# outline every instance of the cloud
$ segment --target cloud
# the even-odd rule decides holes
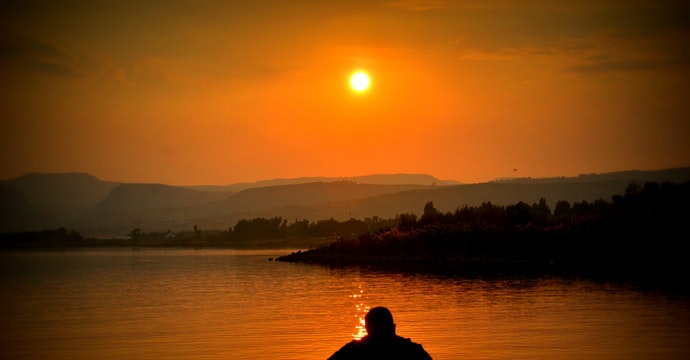
[[[14,72],[18,71],[44,75],[55,78],[75,78],[124,83],[130,85],[138,83],[190,83],[189,75],[184,73],[187,69],[185,65],[168,58],[147,56],[142,56],[133,61],[123,62],[108,58],[89,56],[78,56],[74,53],[64,48],[36,38],[19,34],[0,28],[0,71],[7,72]]]
[[[567,71],[576,73],[585,74],[605,73],[614,72],[632,72],[652,70],[659,67],[660,65],[652,62],[634,61],[625,62],[623,61],[600,61],[586,64],[571,66],[566,69]]]
[[[0,29],[0,62],[3,68],[12,70],[19,69],[59,77],[85,77],[87,74],[81,66],[78,57],[69,51],[41,40],[11,32],[5,29]]]
[[[398,8],[411,11],[421,11],[438,10],[449,9],[458,7],[458,4],[448,0],[397,0],[399,1],[394,1],[387,4],[389,7]]]
[[[565,39],[542,45],[530,45],[519,47],[510,47],[479,51],[466,50],[459,55],[460,60],[491,61],[513,61],[530,62],[549,69],[558,69],[563,72],[585,76],[610,73],[631,73],[662,70],[690,70],[690,33],[686,31],[670,31],[664,30],[643,32],[638,30],[613,30],[581,37]]]
[[[627,73],[657,70],[676,70],[690,65],[690,54],[686,49],[690,48],[690,32],[682,30],[660,30],[656,31],[620,30],[595,35],[591,37],[578,40],[582,51],[564,51],[563,53],[568,61],[564,63],[566,71],[584,75],[604,73],[623,72]]]

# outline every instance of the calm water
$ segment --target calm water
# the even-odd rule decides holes
[[[644,291],[632,287],[569,279],[471,279],[382,273],[267,261],[269,257],[289,253],[285,251],[261,252],[221,250],[91,250],[60,252],[0,253],[0,359],[325,359],[344,343],[361,334],[361,318],[368,307],[386,305],[393,311],[399,334],[421,343],[435,359],[690,359],[690,298],[681,295]]]

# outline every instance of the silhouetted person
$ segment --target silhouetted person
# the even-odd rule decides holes
[[[367,331],[367,335],[360,340],[354,340],[346,344],[332,355],[328,360],[355,359],[405,359],[414,360],[418,359],[431,360],[431,356],[427,353],[421,345],[413,342],[409,339],[398,336],[395,331],[396,326],[391,313],[386,307],[374,307],[365,315],[365,327]]]

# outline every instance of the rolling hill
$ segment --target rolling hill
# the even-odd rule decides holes
[[[205,229],[228,229],[241,219],[281,216],[291,222],[300,218],[314,221],[332,218],[340,220],[378,216],[387,219],[403,213],[420,214],[426,202],[433,201],[436,208],[444,212],[467,206],[475,206],[488,201],[498,205],[508,205],[523,201],[531,204],[544,197],[552,208],[558,200],[579,201],[610,200],[613,195],[622,194],[630,183],[690,181],[690,167],[655,171],[631,171],[602,174],[590,174],[566,178],[531,179],[527,178],[505,179],[479,184],[462,184],[437,180],[433,176],[399,174],[352,178],[348,180],[310,182],[313,178],[287,179],[253,183],[242,191],[228,191],[233,186],[181,187],[158,184],[126,184],[104,181],[87,174],[28,174],[19,178],[0,182],[1,215],[0,232],[30,231],[61,226],[75,229],[83,234],[107,236],[128,234],[135,226],[145,231],[179,231],[190,230],[195,226]]]
[[[1,185],[12,191],[16,195],[11,195],[6,192],[0,195],[4,207],[8,207],[10,212],[13,207],[17,209],[23,208],[22,214],[15,224],[9,224],[0,228],[2,232],[22,230],[39,230],[44,228],[69,225],[76,219],[89,211],[99,204],[118,183],[114,182],[102,181],[89,174],[77,173],[53,174],[44,174],[30,173],[17,178],[0,182]],[[24,226],[12,226],[20,223]],[[5,217],[1,223],[7,222]],[[16,218],[19,214],[13,214]]]

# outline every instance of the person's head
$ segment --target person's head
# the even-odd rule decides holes
[[[394,335],[395,333],[395,324],[391,313],[386,307],[374,307],[368,311],[368,312],[365,316],[365,327],[367,331],[367,334],[373,337],[379,336]]]

